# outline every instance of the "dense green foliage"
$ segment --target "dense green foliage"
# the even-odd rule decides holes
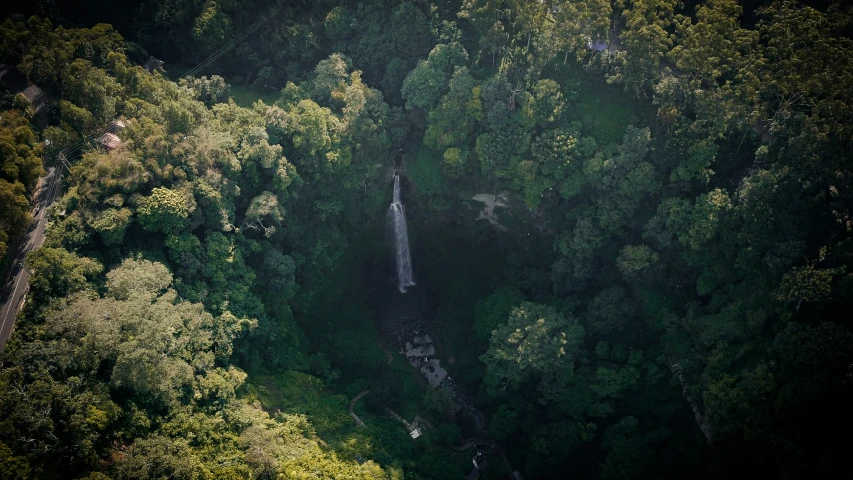
[[[0,254],[26,228],[45,138],[45,166],[53,166],[60,150],[69,157],[62,198],[51,208],[45,246],[27,256],[31,287],[0,369],[0,469],[12,478],[459,478],[470,469],[470,455],[446,448],[464,443],[471,429],[454,415],[449,390],[431,388],[390,353],[379,329],[376,278],[388,255],[380,239],[392,167],[403,172],[418,287],[428,292],[439,357],[485,419],[494,449],[488,476],[499,478],[508,464],[530,478],[639,478],[829,476],[843,465],[851,388],[853,275],[848,270],[853,252],[851,8],[769,0],[764,2],[651,0],[546,2],[512,0],[321,2],[124,0],[115,4],[134,15],[117,15],[94,1],[77,11],[62,2],[34,17],[9,16],[0,27],[0,57],[46,91],[48,127],[33,121],[25,98],[5,95],[0,136]],[[436,427],[415,442],[383,411],[387,404],[407,418],[428,417]],[[91,141],[114,119],[122,119],[121,146],[107,151]],[[168,79],[209,57],[234,39],[234,48],[192,77]],[[354,409],[369,425],[358,428],[347,412],[350,397],[369,388],[372,393]],[[146,51],[167,60],[166,73],[142,69]],[[471,197],[500,199],[490,218]],[[270,98],[270,88],[279,91],[272,101],[236,102],[230,96]],[[610,44],[604,51],[590,51],[591,40]]]
[[[44,171],[41,165],[41,156],[42,147],[23,112],[18,109],[11,109],[3,112],[0,118],[0,218],[0,258],[5,257],[10,240],[16,239],[22,232],[29,220],[29,202],[28,195],[32,194],[39,177]],[[19,97],[16,102],[26,102]]]

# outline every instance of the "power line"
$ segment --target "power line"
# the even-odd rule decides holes
[[[59,156],[58,154],[58,159],[65,168],[69,170],[69,174],[71,170],[71,166],[70,163],[62,152],[60,152]]]
[[[196,74],[209,66],[238,44],[247,38],[261,27],[265,23],[280,12],[285,7],[283,2],[273,7],[270,12],[263,16],[254,23],[245,31],[230,41],[188,72],[184,74],[181,78],[185,78]],[[64,149],[59,153],[67,155],[75,152],[84,147],[86,143],[109,132],[110,128],[109,124],[105,129],[93,135],[85,136],[80,140],[71,146]],[[234,63],[239,57],[238,55],[228,63],[226,67]],[[253,41],[252,46],[258,43],[260,39]]]
[[[283,9],[284,4],[280,3],[271,9],[269,13],[263,16],[242,33],[215,52],[198,65],[185,74],[182,78],[195,75],[212,64],[226,53],[248,37]],[[81,139],[72,145],[60,151],[56,157],[54,177],[49,188],[47,199],[48,204],[52,203],[52,198],[59,189],[62,175],[62,167],[66,168],[70,174],[71,166],[66,156],[71,154],[84,147],[87,142],[104,135],[111,130],[112,122],[101,131],[92,135],[82,135]],[[227,67],[234,63],[239,58],[239,54],[225,66]],[[259,39],[250,44],[250,48],[260,41]]]
[[[83,135],[81,139],[73,145],[62,150],[61,153],[65,154],[69,154],[83,147],[85,143],[95,138],[108,132],[110,128],[109,126],[99,133],[89,136]]]
[[[112,121],[104,129],[99,132],[92,135],[87,136],[83,136],[81,140],[77,142],[73,145],[62,150],[61,153],[68,155],[74,152],[79,149],[84,147],[87,142],[104,135],[110,131],[112,126]]]
[[[263,24],[279,12],[283,8],[283,4],[279,4],[270,11],[270,13],[261,18],[252,25],[244,32],[221,48],[207,59],[184,75],[184,77],[194,75],[198,73],[203,69],[210,65],[238,43],[246,38],[259,28]]]
[[[247,31],[245,35],[238,39],[235,39],[232,44],[228,45],[226,50],[222,52],[217,54],[198,66],[194,69],[187,73],[181,78],[185,78],[189,76],[193,76],[199,73],[209,66],[211,65],[229,50],[234,47],[238,43],[242,41],[246,38],[252,33],[260,27],[260,24],[256,28],[250,31]]]
[[[253,33],[271,18],[279,13],[284,8],[284,3],[276,5],[267,15],[260,18],[245,31],[230,41],[195,67],[183,75],[182,78],[195,75],[210,65],[217,60],[230,49]]]
[[[222,74],[226,73],[227,69],[237,61],[241,59],[239,52],[233,59],[224,65],[219,67],[218,69]],[[264,38],[259,38],[254,41],[250,43],[247,48],[250,50],[252,50],[254,46],[261,42]]]

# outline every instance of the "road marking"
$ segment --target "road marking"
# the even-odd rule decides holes
[[[27,234],[27,239],[24,244],[24,258],[28,252],[33,251],[39,236],[38,230],[42,227],[42,223],[46,221],[46,207],[51,205],[55,196],[58,191],[58,187],[55,168],[51,167],[44,177],[40,178],[35,195],[36,201],[42,193],[43,188],[47,188],[45,202],[37,202],[34,206],[38,211],[32,220],[35,224],[35,228]],[[23,259],[20,264],[21,269],[15,277],[15,287],[9,299],[2,317],[2,324],[0,324],[0,352],[4,351],[6,342],[3,338],[5,326],[9,318],[9,314],[14,306],[16,318],[23,299],[16,300],[18,290],[22,284],[28,284],[29,278],[24,282],[20,281],[26,272],[28,278],[29,273],[23,264]],[[11,337],[11,331],[14,327],[14,318],[10,327],[9,337]],[[42,203],[46,203],[45,207],[38,207]],[[49,184],[45,187],[45,181]],[[40,234],[43,236],[44,232]]]
[[[18,303],[15,299],[19,287],[22,282],[20,282],[20,272],[16,277],[16,286],[14,290],[12,295],[9,300],[9,305],[7,305],[6,312],[3,319],[2,325],[0,325],[0,335],[2,335],[3,330],[8,319],[8,314],[13,304],[17,304]],[[2,346],[4,349],[5,345],[5,341]]]

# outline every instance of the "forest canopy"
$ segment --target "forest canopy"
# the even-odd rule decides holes
[[[853,275],[847,265],[853,261],[853,8],[843,2],[779,0],[590,0],[556,1],[486,0],[295,2],[256,0],[58,1],[6,6],[0,30],[0,249],[6,302],[13,272],[24,268],[30,277],[22,309],[5,302],[1,313],[15,328],[0,357],[0,477],[21,479],[464,478],[504,478],[516,471],[525,478],[829,478],[845,466],[853,360]],[[415,284],[406,294],[397,291],[387,213],[393,190],[405,205]],[[439,385],[412,362],[411,343],[426,337],[448,378]],[[43,246],[27,251],[31,236],[42,234]]]

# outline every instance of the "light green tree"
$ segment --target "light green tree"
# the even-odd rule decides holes
[[[505,388],[509,385],[516,387],[528,380],[547,378],[561,371],[571,371],[574,367],[575,361],[581,353],[584,331],[575,318],[562,315],[552,307],[524,301],[519,307],[513,309],[506,324],[498,327],[492,332],[489,350],[480,357],[487,367],[485,382],[493,388]]]
[[[152,190],[151,195],[141,200],[137,212],[140,223],[146,230],[167,233],[176,233],[189,226],[189,218],[196,206],[193,195],[185,191],[159,187]]]

